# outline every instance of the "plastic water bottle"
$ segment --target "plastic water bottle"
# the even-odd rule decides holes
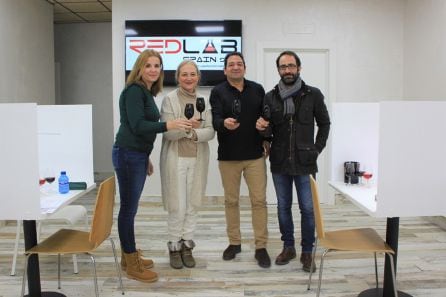
[[[59,186],[59,193],[64,194],[69,192],[69,179],[67,175],[66,176],[66,171],[61,171],[61,174],[58,180]]]

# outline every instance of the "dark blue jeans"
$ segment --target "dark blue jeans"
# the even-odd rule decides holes
[[[293,193],[293,181],[295,185],[298,198],[298,202],[301,215],[301,240],[302,252],[307,253],[311,253],[315,239],[315,224],[314,220],[312,196],[309,175],[288,175],[276,174],[272,174],[278,205],[278,217],[280,230],[282,235],[281,237],[284,247],[294,247],[295,243],[294,234],[294,227],[292,211]]]
[[[120,208],[118,218],[118,230],[121,246],[125,253],[132,253],[136,251],[134,229],[134,221],[137,211],[140,198],[145,182],[147,174],[148,158],[147,154],[145,153],[134,151],[124,148],[113,146],[112,155],[112,159],[114,168],[118,181],[120,197]]]

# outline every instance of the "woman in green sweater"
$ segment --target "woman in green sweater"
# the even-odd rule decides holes
[[[142,259],[140,250],[135,249],[134,220],[137,212],[139,200],[145,183],[146,175],[150,176],[153,172],[153,166],[149,158],[152,151],[156,135],[172,129],[187,130],[192,129],[191,121],[181,118],[165,122],[159,122],[160,114],[154,98],[162,89],[163,82],[162,59],[159,53],[153,50],[145,50],[138,57],[126,81],[126,86],[122,92],[119,100],[120,118],[120,126],[117,133],[112,153],[113,164],[119,184],[120,200],[120,208],[118,218],[118,229],[121,245],[122,254],[121,263],[122,269],[126,271],[129,278],[145,282],[152,282],[157,280],[157,274],[149,270],[153,265],[153,261],[149,259]]]

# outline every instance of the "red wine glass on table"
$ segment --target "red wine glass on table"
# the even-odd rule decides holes
[[[362,178],[366,180],[366,186],[369,187],[369,180],[373,177],[373,173],[369,171],[364,171],[362,175]]]
[[[55,175],[53,171],[49,170],[45,170],[44,176],[44,180],[48,183],[48,192],[52,192],[52,184],[55,180]]]

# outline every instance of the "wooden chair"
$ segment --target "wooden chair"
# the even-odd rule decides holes
[[[84,220],[85,224],[85,230],[88,230],[88,219],[87,210],[84,206],[80,205],[68,205],[52,214],[48,217],[42,220],[37,221],[37,240],[39,241],[41,230],[42,224],[53,223],[60,224],[60,223],[69,225],[74,226],[78,221]],[[15,276],[17,256],[18,254],[18,249],[21,232],[23,229],[21,220],[17,220],[16,235],[13,254],[13,258],[10,275]],[[77,274],[78,270],[76,254],[73,254],[73,269],[75,274]]]
[[[311,185],[313,204],[313,208],[315,219],[317,237],[313,251],[312,258],[313,258],[312,267],[314,264],[314,260],[318,242],[325,249],[321,257],[319,272],[319,276],[317,293],[317,297],[319,297],[320,293],[324,258],[328,252],[337,251],[362,252],[367,252],[374,253],[375,261],[375,266],[376,286],[378,289],[378,274],[376,253],[382,253],[386,254],[390,257],[390,261],[394,287],[394,297],[398,296],[397,293],[395,272],[393,256],[394,252],[390,246],[384,241],[374,229],[370,228],[364,228],[330,231],[324,232],[324,225],[319,200],[319,196],[316,182],[312,176],[311,178]],[[310,290],[312,274],[312,272],[310,272],[308,284],[308,290]],[[309,270],[313,272],[313,267]]]
[[[101,245],[104,240],[109,239],[111,243],[116,268],[119,280],[120,289],[124,295],[124,290],[121,275],[121,271],[117,259],[114,241],[110,237],[113,220],[113,212],[115,192],[115,178],[111,177],[101,183],[98,191],[96,201],[90,232],[68,229],[61,229],[32,248],[26,251],[25,256],[26,256],[24,273],[22,283],[22,292],[21,296],[24,296],[27,271],[29,256],[33,254],[58,255],[58,287],[60,290],[60,254],[80,254],[84,253],[90,256],[93,266],[95,291],[96,297],[99,297],[94,251]]]

